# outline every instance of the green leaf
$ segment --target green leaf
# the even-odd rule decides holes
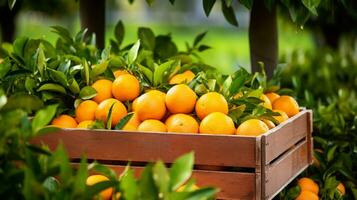
[[[110,107],[110,108],[106,117],[107,121],[106,124],[107,122],[106,127],[109,131],[110,130],[112,126],[112,114],[113,108],[115,104],[115,101]]]
[[[85,197],[82,199],[92,199],[102,191],[109,188],[113,187],[117,185],[117,181],[101,181],[103,182],[99,182],[91,186],[87,186],[85,194]]]
[[[198,47],[198,51],[201,52],[205,51],[206,50],[211,49],[211,47],[207,45],[201,45]]]
[[[29,39],[30,38],[24,37],[19,37],[21,38],[17,38],[14,42],[13,47],[13,53],[21,57],[23,57],[25,52],[24,51],[27,43]]]
[[[6,74],[10,71],[11,67],[11,63],[9,57],[5,58],[0,64],[0,79],[4,78]]]
[[[119,121],[117,125],[116,125],[114,129],[117,130],[121,130],[127,123],[128,122],[129,122],[132,117],[134,113],[132,112],[130,113],[129,113]]]
[[[90,99],[96,96],[97,95],[97,91],[92,87],[90,86],[86,86],[84,87],[83,87],[79,93],[79,97],[84,100]]]
[[[120,47],[120,45],[121,45],[124,38],[125,33],[125,29],[122,21],[120,20],[119,20],[115,27],[114,34],[115,38],[116,38],[118,46]]]
[[[56,33],[57,34],[65,41],[70,44],[74,43],[73,42],[71,35],[68,30],[60,26],[51,26],[52,30],[52,32]]]
[[[328,150],[327,155],[327,161],[330,162],[335,156],[335,152],[338,146],[336,145],[333,146]]]
[[[253,0],[240,0],[238,1],[248,9],[251,10],[253,5]]]
[[[83,193],[86,191],[86,180],[88,176],[87,164],[87,160],[85,156],[84,155],[81,159],[79,167],[77,168],[74,185],[74,190],[73,192],[78,194]]]
[[[207,31],[202,33],[201,33],[196,36],[194,40],[193,46],[195,47],[196,46],[200,43],[207,33]]]
[[[158,66],[155,64],[156,65],[154,73],[153,82],[154,82],[154,86],[159,86],[162,82],[163,84],[164,76],[169,75],[168,69],[174,67],[176,67],[177,63],[177,60],[170,60]]]
[[[172,5],[174,5],[175,1],[176,0],[169,0]]]
[[[128,53],[128,64],[131,64],[136,60],[138,53],[140,45],[140,40],[138,40],[131,48]]]
[[[203,6],[206,16],[208,17],[213,7],[216,2],[216,0],[203,0]]]
[[[91,75],[89,75],[93,78],[97,77],[97,76],[102,74],[103,73],[104,73],[107,68],[109,63],[108,61],[105,61],[103,62],[92,66]]]
[[[62,85],[62,86],[67,87],[69,85],[67,81],[67,78],[63,72],[55,70],[49,68],[48,70],[51,78],[52,78],[52,80]]]
[[[88,29],[86,28],[85,28],[81,30],[76,34],[75,38],[75,42],[79,42],[78,43],[83,41],[86,33],[87,33]]]
[[[232,77],[230,76],[229,75],[223,83],[222,88],[222,94],[226,97],[228,97],[230,94],[230,89],[232,82]]]
[[[36,82],[33,78],[27,77],[26,78],[25,83],[25,87],[28,92],[32,94],[33,92],[34,94],[34,90],[37,86],[37,83]]]
[[[152,164],[148,164],[144,169],[141,174],[138,184],[141,192],[140,195],[140,199],[154,200],[158,198],[158,191],[155,184],[153,177],[153,166]]]
[[[77,82],[74,78],[73,78],[69,80],[68,83],[68,87],[71,91],[72,93],[77,94],[81,91],[80,90],[79,86]]]
[[[170,184],[170,179],[169,174],[167,169],[162,161],[159,161],[154,165],[153,170],[154,175],[153,176],[155,183],[158,188],[160,193],[162,193],[164,197],[165,197],[169,190]]]
[[[42,184],[45,189],[51,193],[55,193],[58,189],[60,184],[59,183],[58,181],[55,177],[51,176],[49,177],[47,177],[43,183],[44,184]]]
[[[171,167],[170,172],[170,187],[171,191],[175,191],[176,190],[191,177],[193,167],[194,163],[194,154],[195,153],[191,152],[189,153],[184,155],[175,160]]]
[[[10,9],[11,11],[15,5],[16,1],[17,0],[8,0],[8,5]]]
[[[46,126],[42,128],[41,128],[38,130],[37,131],[36,135],[43,135],[45,134],[57,132],[59,129],[60,131],[60,128],[53,126]]]
[[[154,0],[146,0],[147,4],[150,6],[153,4]]]
[[[150,28],[143,27],[139,27],[138,32],[138,37],[140,40],[144,49],[153,50],[154,50],[155,46],[155,36],[153,32]]]
[[[62,86],[58,84],[50,83],[45,83],[47,84],[43,84],[40,88],[37,89],[38,92],[43,91],[49,91],[56,92],[64,94],[67,94],[65,88]]]
[[[55,115],[57,110],[58,104],[52,104],[54,105],[50,105],[38,111],[32,121],[32,128],[35,133],[42,128],[51,122],[52,119]]]
[[[204,199],[213,198],[218,191],[216,188],[206,187],[208,188],[203,188],[193,191],[186,200],[193,200]]]
[[[7,99],[7,103],[4,105],[3,109],[6,110],[10,110],[21,109],[26,111],[29,112],[38,110],[43,107],[43,103],[39,97],[32,95],[18,93],[11,96]]]
[[[120,189],[125,200],[137,200],[138,194],[138,187],[137,183],[135,179],[134,173],[132,169],[128,169],[122,176],[120,180]]]
[[[160,35],[156,37],[155,42],[155,48],[154,50],[156,59],[162,59],[164,60],[176,55],[177,55],[178,50],[176,44],[171,40],[171,36],[169,35]]]
[[[112,180],[116,180],[117,179],[117,175],[115,171],[112,169],[95,161],[96,162],[91,163],[88,167],[88,170],[97,172],[98,173],[105,175],[107,177]]]
[[[307,8],[309,9],[309,11],[315,15],[317,15],[317,13],[316,9],[320,3],[321,0],[302,0],[303,5]]]
[[[234,6],[228,6],[225,1],[222,1],[222,11],[225,18],[231,25],[238,26],[238,21],[237,21],[233,7]]]

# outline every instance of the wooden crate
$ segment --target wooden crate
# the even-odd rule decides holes
[[[84,154],[90,159],[98,161],[111,167],[118,172],[122,171],[128,161],[132,161],[132,165],[138,175],[147,162],[155,161],[161,159],[166,163],[171,163],[179,156],[193,150],[195,154],[195,164],[194,177],[199,185],[220,187],[219,199],[271,199],[277,194],[312,162],[312,111],[303,109],[300,113],[261,136],[257,137],[251,137],[223,135],[188,134],[162,133],[148,133],[101,130],[62,130],[58,132],[41,136],[31,142],[38,144],[46,144],[53,150],[61,141],[66,148],[71,159],[75,162]]]

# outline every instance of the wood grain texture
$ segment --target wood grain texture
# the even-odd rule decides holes
[[[308,156],[308,150],[309,148],[307,140],[305,140],[286,153],[272,164],[267,166],[265,176],[265,199],[270,199],[276,195],[285,186],[293,179],[303,170],[309,165]]]
[[[44,143],[49,146],[52,150],[56,148],[58,144],[62,142],[66,148],[70,158],[79,158],[85,153],[88,159],[115,161],[129,161],[148,162],[160,159],[167,163],[171,163],[178,157],[183,154],[191,151],[195,151],[195,165],[202,165],[229,166],[255,168],[256,164],[255,146],[257,138],[253,137],[218,135],[183,134],[161,133],[148,133],[132,132],[114,131],[84,130],[62,130],[58,132],[38,137],[31,143],[38,144]]]
[[[196,180],[196,182],[199,187],[210,186],[216,187],[220,189],[217,198],[220,199],[239,200],[237,199],[244,200],[248,200],[255,199],[255,177],[254,173],[229,172],[210,171],[200,170],[194,170],[192,178]],[[111,165],[106,165],[115,170],[119,174],[124,170],[125,166]],[[135,171],[135,176],[139,177],[143,167],[132,167]]]
[[[309,118],[309,111],[304,110],[299,113],[293,117],[289,119],[282,124],[271,130],[267,134],[263,135],[266,137],[265,142],[266,147],[265,154],[265,164],[269,164],[271,161],[275,159],[280,155],[306,136],[310,130],[308,123],[310,123]]]

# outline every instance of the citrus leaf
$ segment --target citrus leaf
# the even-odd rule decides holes
[[[140,69],[147,79],[151,82],[153,82],[153,72],[149,69],[140,64],[138,64],[138,65]]]
[[[193,45],[194,47],[198,45],[203,38],[204,38],[207,33],[208,32],[204,32],[199,34],[195,37]]]
[[[231,25],[238,26],[238,22],[236,18],[234,10],[232,5],[230,6],[229,7],[225,1],[222,1],[222,11],[225,18]]]
[[[113,108],[115,104],[114,102],[110,107],[110,108],[106,117],[107,121],[106,127],[109,131],[111,129],[112,123],[112,114]]]
[[[47,91],[58,92],[64,94],[66,94],[66,91],[64,87],[58,84],[50,83],[46,83],[48,84],[44,84],[39,88],[37,90],[38,92],[43,91]]]
[[[69,86],[68,85],[67,79],[64,73],[60,71],[54,70],[49,68],[48,70],[51,78],[52,78],[52,80],[60,84],[65,87]]]
[[[209,16],[211,11],[213,7],[216,2],[216,0],[203,0],[203,6],[205,13],[207,17]]]
[[[132,117],[134,113],[132,112],[130,113],[129,113],[119,121],[117,125],[116,125],[114,129],[117,130],[121,130],[127,123],[128,122],[129,122]]]
[[[128,169],[122,177],[121,176],[120,183],[120,188],[122,192],[123,190],[123,195],[126,200],[137,200],[138,198],[138,185],[135,179],[134,173],[132,169]]]
[[[48,124],[49,124],[52,119],[55,115],[57,110],[58,104],[52,104],[54,105],[50,105],[38,111],[34,117],[32,121],[32,128],[35,133],[42,128]]]
[[[128,64],[131,64],[136,60],[138,53],[140,45],[140,40],[138,40],[131,48],[128,53]]]
[[[171,164],[170,173],[170,189],[174,191],[176,190],[191,177],[194,161],[194,154],[195,153],[191,152],[189,153],[184,155],[176,159],[172,165]]]
[[[9,57],[5,58],[0,64],[0,79],[4,78],[6,74],[10,71],[11,67],[11,65]]]
[[[90,86],[86,86],[82,88],[79,93],[79,97],[84,100],[90,99],[96,96],[97,95],[97,91],[92,87]]]
[[[68,82],[69,86],[68,86],[72,93],[77,94],[80,92],[80,89],[78,84],[76,80],[72,78],[72,80],[71,78]]]
[[[162,161],[159,161],[154,165],[153,170],[153,176],[155,183],[155,184],[159,190],[159,192],[163,194],[165,197],[169,190],[170,179],[168,171],[165,165]]]
[[[172,67],[172,65],[176,65],[177,61],[175,60],[170,60],[160,65],[159,66],[155,64],[156,65],[154,73],[153,82],[154,82],[154,86],[156,86],[160,85],[163,81],[166,72],[167,73],[168,73],[168,69]]]
[[[138,183],[141,193],[140,197],[143,199],[156,199],[157,197],[158,192],[153,178],[153,164],[148,164],[144,169],[142,172]]]
[[[107,68],[109,63],[108,61],[105,61],[103,62],[92,66],[91,75],[90,73],[91,78],[97,77],[99,75],[103,73],[104,73]]]
[[[240,0],[238,1],[248,9],[251,10],[253,5],[253,0]]]
[[[140,40],[142,44],[143,48],[150,50],[154,50],[155,46],[155,36],[153,32],[150,28],[143,27],[139,27],[138,32],[138,37]]]
[[[8,5],[10,9],[11,11],[15,5],[16,1],[17,0],[8,0]]]
[[[216,193],[218,193],[219,190],[215,188],[209,187],[205,188],[203,188],[196,190],[191,193],[190,194],[188,198],[186,198],[186,200],[190,200],[203,199],[207,199],[212,198],[214,197]]]
[[[122,21],[120,20],[119,20],[115,27],[114,34],[115,37],[117,41],[118,47],[120,47],[120,45],[121,45],[124,38],[125,33],[125,29]]]
[[[90,85],[90,69],[86,60],[84,59],[82,63],[83,67],[83,73],[84,79],[86,83],[86,85]]]
[[[29,112],[38,110],[43,107],[43,103],[39,97],[32,95],[31,95],[19,93],[13,95],[8,98],[6,103],[3,107],[4,110],[10,110],[21,109],[26,111]]]

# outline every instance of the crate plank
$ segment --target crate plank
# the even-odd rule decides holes
[[[255,177],[254,173],[230,172],[211,171],[201,170],[194,170],[192,178],[196,180],[197,185],[201,187],[206,186],[210,186],[219,187],[220,191],[217,196],[218,199],[236,200],[240,199],[241,200],[248,200],[255,199]],[[106,165],[115,170],[119,174],[124,170],[125,166],[113,165]],[[140,174],[143,169],[143,167],[132,166],[131,168],[135,170],[135,175],[140,177]]]
[[[309,166],[308,154],[309,148],[307,140],[305,140],[297,145],[277,160],[270,165],[266,167],[265,180],[265,199],[269,199],[273,198],[276,194],[299,174],[305,169]]]
[[[310,123],[310,111],[304,110],[298,114],[284,122],[281,126],[277,126],[276,128],[269,131],[269,133],[265,134],[266,139],[265,140],[266,144],[265,151],[265,164],[269,164],[273,160],[277,158],[280,155],[302,139],[310,132],[310,128],[307,123]]]
[[[32,143],[37,144],[44,143],[54,150],[61,141],[66,148],[70,158],[80,158],[84,152],[88,159],[115,161],[129,161],[148,162],[160,159],[169,164],[182,154],[195,150],[195,165],[229,166],[255,168],[256,162],[255,148],[256,142],[256,138],[252,137],[217,135],[185,134],[125,132],[122,131],[84,130],[66,129],[58,132],[45,135],[36,138]]]

